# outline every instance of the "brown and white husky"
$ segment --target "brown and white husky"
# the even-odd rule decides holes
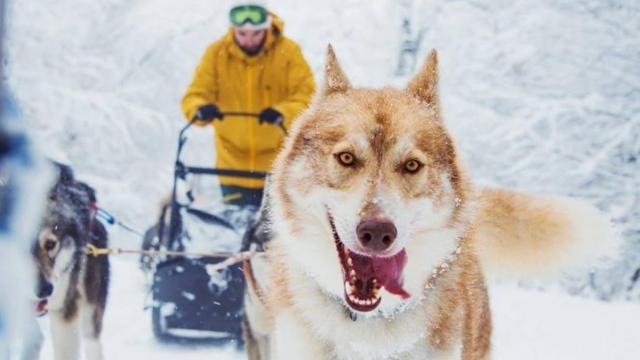
[[[571,262],[585,261],[601,251],[610,238],[610,224],[593,207],[571,199],[538,197],[497,189],[478,189],[461,166],[454,142],[445,127],[438,92],[438,58],[433,50],[422,69],[404,89],[372,89],[352,87],[329,47],[324,86],[309,109],[297,121],[284,148],[276,160],[269,192],[270,206],[268,210],[273,236],[264,257],[254,259],[255,286],[246,300],[250,357],[264,359],[454,359],[477,360],[490,358],[492,323],[484,272],[525,274],[562,269]]]

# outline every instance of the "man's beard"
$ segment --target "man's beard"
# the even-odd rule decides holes
[[[258,55],[262,50],[266,39],[266,35],[261,42],[257,45],[251,48],[244,47],[240,45],[239,45],[236,40],[236,43],[245,54],[251,57],[254,56]]]
[[[243,52],[247,55],[250,56],[254,56],[258,55],[261,52],[263,45],[262,43],[252,48],[250,48],[240,47]]]

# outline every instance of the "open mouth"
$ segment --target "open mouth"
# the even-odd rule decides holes
[[[46,299],[40,299],[36,302],[35,306],[35,310],[36,314],[37,317],[41,317],[47,314],[48,309],[47,311],[48,300]]]
[[[340,261],[343,275],[345,295],[345,300],[350,307],[357,311],[366,312],[374,310],[381,303],[381,289],[383,288],[392,294],[400,296],[405,299],[411,296],[402,286],[403,281],[402,273],[407,261],[405,249],[390,257],[380,257],[363,255],[349,250],[340,239],[331,216],[328,212],[329,220],[332,230],[336,247]]]

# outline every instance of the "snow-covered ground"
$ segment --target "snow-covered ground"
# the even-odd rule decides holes
[[[609,303],[574,297],[560,293],[526,290],[508,285],[493,285],[490,289],[495,331],[493,339],[494,360],[601,360],[605,359],[626,360],[637,360],[640,356],[640,333],[637,329],[640,322],[640,304],[627,302]],[[201,360],[243,359],[244,355],[236,350],[232,344],[226,347],[191,347],[161,344],[153,338],[149,311],[143,311],[146,294],[144,277],[130,257],[113,258],[113,281],[106,320],[104,340],[107,359]],[[45,343],[43,360],[53,360],[50,341]],[[40,324],[46,328],[48,324],[45,317]]]
[[[438,49],[441,62],[441,89],[445,115],[468,166],[478,182],[550,194],[578,196],[593,201],[618,223],[628,238],[628,248],[616,268],[589,278],[600,296],[634,299],[634,303],[594,301],[554,292],[537,292],[504,285],[492,289],[496,331],[494,338],[497,359],[639,359],[640,285],[627,292],[632,272],[640,266],[640,28],[640,3],[635,0],[493,0],[489,1],[385,0],[271,0],[272,9],[286,21],[285,32],[299,42],[319,81],[327,42],[331,42],[355,85],[403,84],[407,77],[395,76],[401,29],[402,4],[410,4],[413,27],[425,30],[418,63],[431,46]],[[183,124],[178,103],[207,44],[225,32],[229,1],[191,0],[12,0],[8,8],[8,79],[22,107],[24,120],[45,155],[72,164],[79,178],[97,188],[100,205],[115,214],[118,219],[142,231],[155,221],[159,201],[169,192],[177,133]],[[114,258],[114,277],[105,329],[106,350],[109,359],[183,359],[242,358],[232,349],[196,349],[158,345],[152,338],[148,313],[144,311],[144,280],[132,258]],[[214,159],[211,130],[197,129],[190,133],[187,158],[198,165],[210,165]],[[113,245],[138,248],[141,239],[118,228],[110,228]],[[580,289],[587,280],[579,277],[573,286]]]
[[[631,303],[606,303],[569,296],[561,293],[545,293],[508,286],[496,286],[490,290],[495,329],[493,338],[495,360],[525,359],[529,360],[574,359],[578,360],[615,359],[640,359],[640,350],[636,347],[640,340],[640,335],[636,329],[640,315],[640,305]]]

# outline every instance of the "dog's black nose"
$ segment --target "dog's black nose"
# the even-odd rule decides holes
[[[383,219],[365,219],[360,222],[357,227],[356,230],[358,238],[364,248],[374,251],[380,251],[385,250],[391,246],[395,240],[397,235],[397,230],[395,226],[391,221]]]
[[[40,286],[37,294],[38,298],[43,299],[48,297],[52,294],[53,290],[53,286],[51,283],[47,282],[43,282]]]

